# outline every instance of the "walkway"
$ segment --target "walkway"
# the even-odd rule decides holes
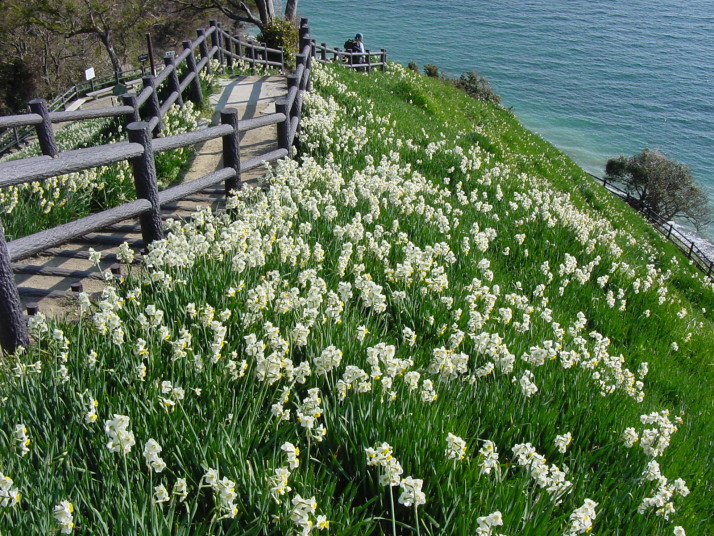
[[[89,262],[89,248],[101,253],[101,269],[108,270],[117,263],[116,250],[125,240],[137,252],[136,261],[140,259],[139,251],[144,248],[137,220],[128,220],[98,233],[94,233],[39,255],[12,264],[22,303],[31,308],[36,307],[45,314],[55,316],[71,315],[75,308],[77,293],[82,290],[91,293],[101,292],[104,285],[101,272]],[[222,90],[210,98],[215,110],[213,122],[218,124],[220,111],[226,108],[237,108],[241,119],[247,119],[275,111],[274,101],[286,93],[286,79],[280,76],[264,77],[251,76],[220,80]],[[224,205],[223,187],[216,187],[186,198],[172,205],[162,207],[163,219],[188,217],[200,206],[209,206],[214,210],[220,210]],[[220,138],[200,144],[183,181],[191,181],[222,167],[222,143]],[[243,161],[277,147],[276,126],[247,131],[241,142],[241,157]],[[244,175],[242,179],[247,186],[254,185],[264,171],[257,169]],[[84,107],[93,105],[91,100]]]

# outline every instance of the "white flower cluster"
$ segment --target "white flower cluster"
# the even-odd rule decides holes
[[[445,454],[447,459],[462,460],[464,459],[467,447],[466,442],[461,438],[451,433],[449,433],[446,440],[447,442],[447,446]]]
[[[367,455],[367,465],[372,466],[381,467],[381,472],[379,478],[379,485],[393,487],[400,486],[402,491],[398,501],[406,506],[414,506],[415,508],[425,503],[426,499],[425,495],[422,491],[423,480],[419,479],[415,479],[410,476],[403,479],[401,477],[403,470],[401,465],[393,455],[393,449],[388,443],[384,442],[373,447],[364,448]]]
[[[71,534],[75,526],[73,518],[74,508],[72,503],[64,499],[60,504],[56,505],[53,510],[53,515],[60,528],[60,533],[65,534]]]
[[[214,497],[217,510],[222,514],[221,519],[228,518],[234,518],[238,513],[238,509],[235,503],[237,496],[235,488],[235,482],[225,477],[219,480],[219,474],[217,470],[213,469],[209,469],[205,474],[203,478],[204,483],[212,489],[214,493]]]
[[[16,442],[20,451],[20,456],[24,456],[30,452],[29,446],[31,442],[27,429],[24,424],[17,424],[15,427],[15,431],[14,433]]]
[[[145,444],[143,454],[146,461],[147,467],[157,473],[162,472],[166,467],[164,460],[159,455],[162,449],[162,448],[157,441],[153,439],[149,439]]]
[[[393,455],[392,447],[388,443],[384,442],[373,447],[364,448],[367,455],[367,466],[373,466],[380,467],[382,470],[379,477],[379,484],[385,486],[398,486],[401,481],[401,475],[403,471],[402,466]]]
[[[480,470],[480,474],[490,474],[492,470],[499,468],[499,455],[495,444],[489,440],[485,440],[483,445],[479,452],[481,459],[479,464],[481,468]]]
[[[573,536],[579,534],[584,534],[591,531],[593,522],[597,516],[595,509],[599,504],[589,499],[585,499],[584,504],[573,512],[570,516],[570,526],[563,536]]]
[[[517,460],[518,465],[528,469],[531,476],[539,487],[545,489],[557,504],[566,492],[567,493],[572,486],[572,482],[566,480],[567,468],[561,470],[555,465],[548,466],[544,457],[536,452],[533,446],[529,443],[515,445],[512,450]]]
[[[477,518],[478,527],[476,530],[476,536],[491,536],[494,527],[501,526],[503,525],[502,513],[499,510],[488,515]],[[502,536],[504,535],[498,534],[497,536]]]
[[[116,452],[125,455],[130,452],[135,443],[134,433],[129,430],[130,421],[129,417],[124,415],[114,414],[113,419],[105,421],[105,433],[110,439],[106,447],[112,452]]]
[[[674,497],[678,496],[685,497],[690,493],[685,481],[679,478],[671,482],[661,473],[659,465],[657,461],[651,460],[643,473],[643,477],[648,481],[655,481],[657,485],[653,496],[644,498],[638,509],[638,513],[645,514],[650,510],[654,510],[656,515],[668,520],[670,515],[676,512],[673,501]]]
[[[0,507],[5,508],[14,506],[20,502],[21,495],[18,489],[13,487],[14,481],[8,476],[0,472]]]
[[[662,410],[662,411],[644,415],[641,415],[640,420],[643,425],[654,427],[643,428],[639,434],[635,427],[629,427],[624,430],[622,435],[622,439],[625,445],[629,448],[633,447],[636,442],[640,441],[640,445],[646,455],[653,458],[661,456],[670,443],[671,437],[678,429],[675,423],[682,423],[682,416],[676,417],[674,424],[669,418],[669,410]]]
[[[290,518],[300,530],[300,536],[306,536],[311,533],[314,528],[321,530],[325,530],[329,528],[329,522],[325,516],[319,515],[313,519],[315,515],[318,506],[314,496],[308,499],[304,499],[300,495],[296,495],[292,500],[293,507]]]

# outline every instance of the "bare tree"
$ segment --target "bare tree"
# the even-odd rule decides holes
[[[691,170],[685,165],[669,159],[659,152],[645,149],[642,152],[630,157],[622,156],[608,160],[605,170],[607,178],[622,183],[627,192],[638,201],[639,208],[650,211],[667,220],[680,217],[690,221],[698,228],[709,221],[708,197],[695,182]]]

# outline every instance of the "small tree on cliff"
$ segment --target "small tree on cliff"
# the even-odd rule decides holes
[[[640,202],[640,209],[649,210],[667,220],[677,217],[687,219],[698,228],[709,221],[708,201],[704,192],[694,181],[691,170],[685,165],[669,159],[659,152],[645,149],[641,152],[631,157],[622,156],[608,160],[605,170],[606,178],[623,184],[627,192]]]

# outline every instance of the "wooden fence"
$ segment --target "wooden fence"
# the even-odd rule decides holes
[[[645,216],[653,227],[682,251],[690,261],[708,277],[714,281],[714,261],[710,260],[704,252],[692,241],[665,219],[659,216],[651,210],[645,207],[642,207],[638,200],[612,182],[594,175],[590,173],[590,176],[600,183],[611,193],[619,197],[636,209]]]
[[[312,53],[316,60],[323,63],[330,62],[336,62],[352,69],[370,72],[372,68],[379,68],[384,71],[387,65],[387,53],[386,49],[380,49],[377,53],[366,49],[365,53],[343,51],[338,48],[330,48],[324,43],[319,44],[313,43]]]
[[[0,188],[48,179],[56,176],[122,161],[129,161],[133,171],[137,199],[127,203],[45,231],[7,242],[0,223],[0,345],[5,352],[13,353],[17,347],[29,344],[29,336],[10,262],[23,259],[49,248],[130,218],[139,217],[144,246],[163,237],[160,216],[161,205],[168,204],[222,182],[226,192],[241,188],[241,174],[266,162],[271,162],[288,155],[296,137],[303,101],[303,92],[309,88],[312,48],[307,19],[301,19],[299,52],[296,57],[296,71],[287,77],[288,88],[287,97],[277,100],[275,113],[239,122],[235,109],[221,112],[221,125],[174,136],[153,139],[152,134],[160,131],[162,118],[173,103],[183,103],[183,92],[189,90],[195,101],[203,100],[198,75],[204,69],[210,70],[210,58],[227,65],[238,59],[254,64],[283,67],[284,63],[282,51],[240,42],[226,33],[214,21],[207,30],[199,30],[197,40],[183,42],[184,51],[174,58],[167,57],[161,74],[142,78],[143,88],[139,94],[128,93],[122,96],[123,106],[81,111],[50,112],[45,101],[38,99],[29,103],[33,113],[0,118],[0,127],[34,125],[43,152],[42,156],[0,163]],[[223,168],[200,178],[159,192],[156,181],[155,153],[190,146],[215,138],[223,138]],[[63,152],[57,150],[51,123],[89,119],[99,117],[126,117],[128,141]],[[278,133],[278,149],[242,162],[239,141],[241,132],[276,124]],[[162,104],[158,101],[158,88],[166,82],[171,93]],[[181,81],[177,75],[177,66],[187,63],[187,74]],[[200,50],[200,61],[196,62],[193,55]]]
[[[94,79],[84,83],[74,85],[47,104],[50,112],[66,110],[69,103],[86,96],[93,92],[110,88],[117,84],[124,83],[131,83],[138,79],[145,74],[144,68],[118,72],[113,75]],[[0,128],[0,156],[9,152],[25,142],[35,134],[35,130],[30,126],[15,126],[11,128]]]

